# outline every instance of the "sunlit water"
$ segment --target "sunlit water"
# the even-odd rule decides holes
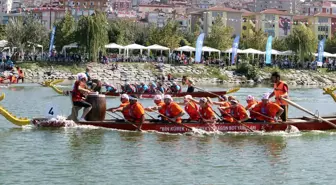
[[[290,134],[282,132],[261,134],[248,134],[234,133],[218,135],[174,135],[151,132],[141,133],[120,131],[90,127],[79,127],[55,129],[43,129],[30,126],[17,128],[0,116],[0,184],[123,184],[127,185],[138,184],[162,184],[166,185],[181,184],[266,184],[335,184],[336,180],[334,176],[336,167],[336,133],[316,131]],[[34,85],[28,86],[12,87],[0,89],[6,94],[6,98],[0,104],[18,116],[27,117],[45,117],[50,107],[56,107],[56,113],[60,115],[68,115],[70,111],[70,97],[56,95],[50,88],[45,88]],[[336,104],[331,97],[322,95],[322,90],[305,88],[290,88],[291,100],[314,112],[318,110],[321,115],[334,115]],[[261,98],[262,93],[271,92],[272,88],[243,88],[235,94],[243,103],[248,93]],[[107,98],[107,107],[112,107],[119,104],[119,98]],[[299,110],[290,107],[290,117],[297,117],[305,115]],[[153,104],[152,100],[140,100],[146,107]],[[208,89],[217,90],[221,87],[206,87]]]

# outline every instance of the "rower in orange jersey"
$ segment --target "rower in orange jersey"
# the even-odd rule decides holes
[[[159,113],[163,115],[165,115],[165,110],[166,109],[162,108],[165,103],[164,104],[162,95],[155,95],[154,98],[154,102],[156,106],[155,107],[151,107],[145,108],[145,110],[151,112],[155,110],[159,110]],[[160,116],[160,115],[158,116],[162,118],[163,121],[165,119]]]
[[[262,115],[258,115],[257,120],[261,121],[270,122],[277,122],[278,119],[284,111],[285,110],[275,103],[269,101],[269,93],[265,93],[262,98],[262,102],[258,103],[252,110]],[[263,115],[265,116],[262,116]]]
[[[252,95],[248,95],[246,100],[247,104],[248,105],[244,108],[247,110],[253,109],[258,103]],[[252,121],[255,121],[257,117],[258,116],[254,113],[250,111],[250,117]]]
[[[181,102],[177,104],[186,106],[184,107],[185,113],[186,111],[189,116],[189,119],[195,121],[199,121],[200,117],[199,108],[197,104],[193,101],[192,100],[192,96],[190,95],[186,95],[184,98],[184,102]]]
[[[229,121],[232,122],[230,123],[235,122],[240,123],[245,121],[249,119],[249,117],[246,110],[243,106],[239,104],[237,100],[230,100],[231,106],[227,108],[219,108],[223,110],[223,111],[228,109],[230,110],[230,114],[228,115],[233,119]]]
[[[228,97],[226,95],[222,95],[218,97],[219,102],[212,102],[214,105],[218,105],[219,106],[219,110],[221,114],[224,121],[229,122],[233,122],[233,120],[231,116],[230,115],[230,110],[228,109],[224,109],[227,108],[231,107],[231,105],[229,101],[228,102]]]
[[[123,115],[126,120],[130,121],[131,119],[131,118],[130,114],[129,109],[127,109],[123,110],[123,108],[129,105],[129,96],[126,94],[122,94],[120,98],[121,103],[118,107],[112,108],[107,109],[107,111],[115,112],[118,111],[122,112]]]
[[[180,123],[182,122],[182,116],[185,114],[182,108],[175,102],[173,102],[173,100],[171,96],[169,95],[165,95],[164,98],[164,102],[165,104],[161,107],[165,110],[165,114],[163,114],[171,120],[175,122]]]
[[[209,102],[209,99],[205,98],[201,98],[199,102],[200,106],[200,110],[199,110],[201,117],[202,121],[206,123],[211,123],[215,122],[216,118],[216,117],[215,113],[211,106]]]
[[[137,97],[133,95],[131,95],[130,97],[129,95],[130,104],[125,107],[122,110],[122,111],[129,110],[130,117],[131,119],[130,121],[138,125],[138,130],[141,130],[141,127],[145,120],[145,111],[143,107],[138,101]]]

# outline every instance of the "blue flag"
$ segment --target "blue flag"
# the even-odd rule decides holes
[[[51,57],[53,47],[54,43],[55,32],[56,30],[56,26],[53,26],[53,28],[51,34],[50,44],[49,51],[49,57]]]
[[[271,64],[271,59],[272,45],[272,36],[269,36],[267,41],[266,48],[266,62],[264,63],[268,64]]]
[[[325,40],[327,39],[323,38],[319,43],[318,48],[318,62],[323,62],[323,58],[324,48]]]
[[[198,63],[201,61],[201,58],[203,43],[205,35],[204,33],[201,33],[198,37],[196,45],[196,51],[195,58],[195,62]]]
[[[240,36],[236,36],[233,42],[232,49],[231,63],[234,64],[235,64],[236,57],[237,55],[237,51],[238,49]]]

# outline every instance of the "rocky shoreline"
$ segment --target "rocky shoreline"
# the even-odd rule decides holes
[[[247,79],[244,75],[238,74],[234,71],[205,66],[204,65],[176,66],[168,64],[165,64],[159,67],[149,63],[125,63],[127,64],[119,63],[118,70],[112,70],[112,64],[107,65],[95,63],[92,63],[87,65],[91,70],[90,74],[93,79],[101,79],[110,82],[119,82],[128,81],[132,82],[145,81],[154,81],[163,75],[167,80],[167,76],[170,72],[177,81],[181,81],[181,77],[184,75],[188,76],[193,79],[196,83],[203,84],[230,84],[235,85],[244,84],[248,85],[261,84],[271,84],[269,79],[271,71],[258,70],[258,74],[255,79]],[[289,69],[281,72],[282,77],[290,86],[327,86],[336,84],[336,73],[331,72],[329,73],[324,73],[316,71],[300,70]],[[44,67],[36,67],[32,68],[22,68],[25,72],[25,82],[41,82],[50,79],[66,79],[73,80],[76,78],[76,74],[74,74],[69,71],[62,69],[63,70],[56,69],[50,70],[50,67],[42,68]],[[84,72],[86,66],[81,66]]]

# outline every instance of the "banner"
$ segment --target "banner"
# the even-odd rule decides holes
[[[324,48],[325,40],[327,39],[323,38],[322,41],[321,39],[318,45],[318,62],[323,62],[323,58]]]
[[[205,35],[206,34],[202,33],[198,36],[197,40],[196,47],[195,62],[197,63],[201,62],[202,51],[203,43]]]
[[[54,44],[54,40],[56,28],[56,26],[53,26],[53,28],[51,34],[50,44],[49,51],[49,57],[51,57],[52,53],[53,46]]]
[[[269,64],[271,64],[271,59],[272,45],[272,38],[274,37],[270,36],[269,36],[267,41],[266,48],[266,62],[264,63]]]
[[[236,57],[237,55],[237,51],[238,49],[240,36],[236,36],[233,42],[232,49],[231,63],[234,64],[235,64]]]

